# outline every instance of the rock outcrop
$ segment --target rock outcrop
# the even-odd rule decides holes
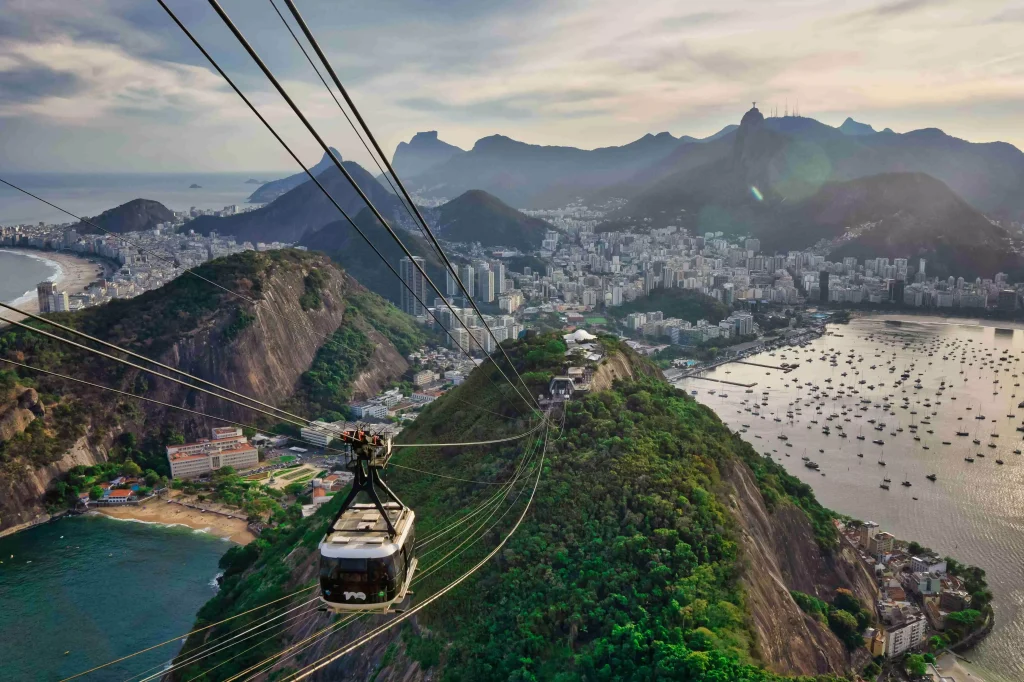
[[[844,645],[827,627],[802,611],[790,595],[791,589],[830,600],[838,587],[848,589],[868,608],[873,608],[878,589],[853,557],[841,551],[834,553],[823,552],[816,541],[813,527],[804,512],[791,504],[781,504],[771,511],[767,508],[750,469],[742,463],[734,462],[722,472],[731,508],[740,533],[745,568],[743,583],[753,626],[757,634],[757,646],[766,666],[777,673],[794,675],[843,674],[851,668]]]

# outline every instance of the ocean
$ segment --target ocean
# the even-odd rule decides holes
[[[215,594],[218,558],[230,547],[229,542],[189,529],[122,521],[92,514],[58,520],[0,539],[0,680],[59,680],[190,631],[199,608]],[[151,668],[152,675],[181,648],[177,641],[89,675],[88,680],[123,680]]]
[[[192,207],[204,209],[219,209],[232,204],[242,204],[260,185],[245,183],[249,179],[268,181],[291,175],[295,171],[271,171],[258,173],[180,173],[158,174],[64,173],[19,173],[2,175],[5,179],[80,216],[92,217],[133,199],[142,198],[158,201],[173,210],[186,210]],[[4,185],[0,185],[0,225],[71,222],[72,218],[38,201]],[[189,189],[192,184],[200,185],[200,189]]]
[[[35,296],[35,289],[37,284],[46,280],[55,278],[61,273],[58,265],[52,261],[46,259],[46,254],[42,253],[29,255],[7,251],[0,249],[0,301],[7,303],[13,303],[22,297]]]
[[[1021,427],[1024,412],[1024,330],[933,318],[906,318],[898,320],[868,317],[829,327],[830,333],[801,349],[787,348],[751,357],[746,360],[772,366],[798,361],[799,368],[789,373],[731,362],[706,374],[711,378],[755,385],[750,389],[691,378],[676,384],[710,407],[761,454],[768,454],[812,488],[822,505],[858,519],[874,521],[901,540],[915,540],[941,553],[984,568],[994,597],[995,628],[981,644],[964,654],[988,682],[1024,681],[1024,460]],[[803,455],[820,464],[821,472],[803,466]],[[911,375],[907,383],[895,384],[905,370]],[[836,368],[825,359],[839,352]],[[891,479],[890,490],[880,488],[884,477]],[[765,390],[767,407],[758,403]],[[918,441],[909,425],[917,424]],[[849,437],[837,435],[841,426]],[[829,424],[830,436],[821,430]],[[934,483],[925,477],[936,473]]]

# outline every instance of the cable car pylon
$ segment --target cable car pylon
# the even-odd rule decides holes
[[[382,481],[381,470],[388,464],[393,452],[391,435],[378,425],[357,422],[342,429],[340,439],[352,446],[353,453],[349,465],[354,477],[352,487],[319,546],[321,598],[325,607],[336,612],[366,611],[387,612],[405,599],[417,564],[415,553],[415,513]],[[356,502],[362,493],[370,502]]]

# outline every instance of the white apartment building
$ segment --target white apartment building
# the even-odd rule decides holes
[[[340,430],[330,423],[319,421],[314,421],[309,426],[300,428],[300,436],[305,442],[318,447],[325,448],[330,444]]]
[[[227,466],[240,470],[258,466],[258,450],[249,444],[240,429],[230,428],[213,429],[213,439],[166,447],[172,478],[188,478],[202,475]]]
[[[885,657],[895,657],[917,646],[924,640],[927,622],[923,614],[919,613],[913,616],[909,616],[903,624],[886,628]]]

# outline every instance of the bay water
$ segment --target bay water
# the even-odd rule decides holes
[[[56,681],[188,632],[200,607],[216,593],[217,560],[231,546],[227,541],[190,529],[116,520],[96,515],[83,515],[47,523],[0,539],[0,679]],[[153,675],[180,649],[180,642],[176,641],[91,674],[87,680],[123,680],[150,668]]]

